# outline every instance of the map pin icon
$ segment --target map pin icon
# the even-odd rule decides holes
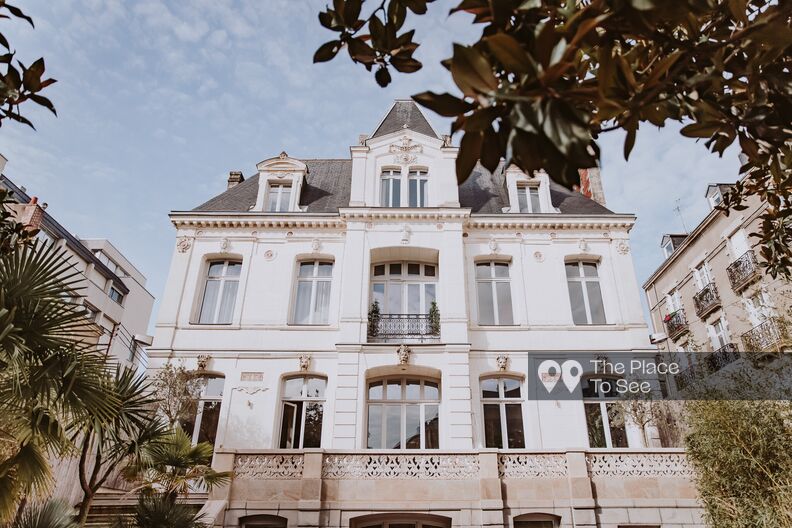
[[[561,368],[558,362],[551,360],[546,360],[538,365],[538,376],[541,382],[549,393],[552,391],[561,377]]]
[[[562,378],[563,382],[571,394],[573,392],[579,383],[582,373],[582,368],[579,362],[575,360],[566,360],[562,366]]]

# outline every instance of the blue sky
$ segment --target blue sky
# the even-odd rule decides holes
[[[413,24],[422,45],[415,54],[426,66],[413,75],[398,75],[387,89],[378,88],[369,72],[341,56],[328,64],[312,65],[313,50],[333,36],[315,18],[326,2],[319,0],[200,0],[167,2],[158,0],[35,0],[19,3],[36,22],[35,30],[16,22],[0,21],[24,63],[44,55],[49,73],[59,81],[45,92],[57,106],[58,118],[43,110],[27,110],[38,131],[14,124],[0,128],[0,152],[10,160],[4,174],[50,205],[48,211],[76,235],[85,238],[109,238],[148,278],[148,289],[158,298],[162,293],[175,240],[168,211],[190,209],[223,190],[229,169],[253,174],[255,163],[284,151],[295,157],[345,157],[360,133],[371,133],[392,100],[428,89],[436,91],[454,90],[449,74],[438,62],[451,54],[451,42],[472,42],[480,29],[471,27],[467,14],[446,16],[454,1],[440,0],[430,6],[430,16],[417,18]],[[616,131],[602,138],[602,167],[607,204],[613,211],[637,213],[638,222],[632,233],[632,249],[639,281],[645,280],[661,261],[660,238],[664,232],[679,232],[683,228],[675,210],[677,199],[687,228],[692,229],[707,212],[704,192],[708,183],[735,181],[738,167],[736,148],[730,149],[722,159],[708,153],[703,145],[679,136],[677,127],[641,129],[629,163],[622,158],[622,136]],[[439,131],[448,130],[448,122],[426,112]]]

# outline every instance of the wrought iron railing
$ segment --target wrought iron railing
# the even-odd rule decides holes
[[[669,314],[668,314],[664,320],[667,332],[670,338],[673,339],[681,335],[688,330],[688,322],[685,315],[684,309],[679,309]]]
[[[785,322],[777,318],[770,318],[742,335],[742,340],[746,351],[753,352],[779,351],[783,344],[789,341],[790,334],[788,326]]]
[[[439,337],[440,331],[439,326],[436,322],[433,317],[428,314],[379,314],[370,318],[368,328],[368,337],[374,339],[411,338],[426,338]]]
[[[727,273],[733,290],[737,292],[750,283],[751,281],[759,276],[760,269],[753,250],[749,250],[733,262],[727,268]]]
[[[736,361],[740,356],[736,344],[728,343],[716,351],[708,354],[701,354],[701,359],[678,374],[673,376],[678,390],[682,390],[691,385],[694,380],[702,378],[717,372],[726,366]]]
[[[718,307],[721,303],[717,288],[714,282],[710,282],[694,295],[694,302],[696,314],[699,317],[703,317]]]

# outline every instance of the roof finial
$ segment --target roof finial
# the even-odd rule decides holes
[[[282,151],[279,156],[280,159],[284,159],[288,157],[288,153],[287,155],[286,151]]]

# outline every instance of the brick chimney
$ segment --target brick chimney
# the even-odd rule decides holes
[[[580,179],[581,184],[578,190],[585,196],[592,199],[601,205],[605,206],[606,204],[601,176],[600,169],[595,167],[596,168],[583,169],[579,169]]]
[[[29,229],[39,229],[43,218],[44,210],[38,203],[38,197],[32,197],[29,204],[25,204],[13,203],[8,205],[15,216],[14,220],[22,224]]]
[[[230,171],[229,176],[227,182],[227,189],[230,189],[245,181],[245,179],[241,171]]]

